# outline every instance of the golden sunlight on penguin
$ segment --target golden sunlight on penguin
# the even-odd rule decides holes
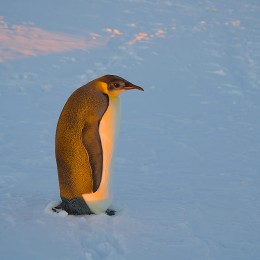
[[[53,208],[53,211],[58,212],[64,210],[70,214],[77,215],[106,213],[109,215],[114,215],[116,211],[109,209],[112,201],[112,172],[114,145],[118,130],[120,115],[120,100],[119,95],[127,90],[134,89],[143,90],[143,89],[116,75],[106,75],[90,82],[76,90],[68,99],[62,111],[58,121],[56,132],[56,144],[55,149],[61,200],[61,204]]]

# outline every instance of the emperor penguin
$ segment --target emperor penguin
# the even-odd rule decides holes
[[[105,213],[109,215],[114,215],[116,211],[109,209],[112,201],[112,168],[115,142],[118,130],[120,113],[120,102],[119,95],[127,90],[136,89],[143,91],[143,89],[116,75],[105,75],[90,82],[74,91],[65,104],[58,121],[56,130],[55,149],[58,177],[60,190],[61,204],[51,209],[56,212],[63,210],[72,215],[98,214]]]

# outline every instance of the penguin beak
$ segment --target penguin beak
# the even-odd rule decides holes
[[[143,91],[144,91],[144,89],[131,83],[127,85],[123,88],[127,90],[136,89]]]

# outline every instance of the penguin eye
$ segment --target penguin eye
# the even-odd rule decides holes
[[[120,84],[119,83],[115,83],[113,84],[115,88],[119,88],[120,86]]]

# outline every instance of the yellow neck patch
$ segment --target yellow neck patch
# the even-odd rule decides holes
[[[98,81],[96,85],[96,88],[100,90],[102,92],[108,95],[109,95],[108,86],[108,84],[104,82],[100,81]]]

